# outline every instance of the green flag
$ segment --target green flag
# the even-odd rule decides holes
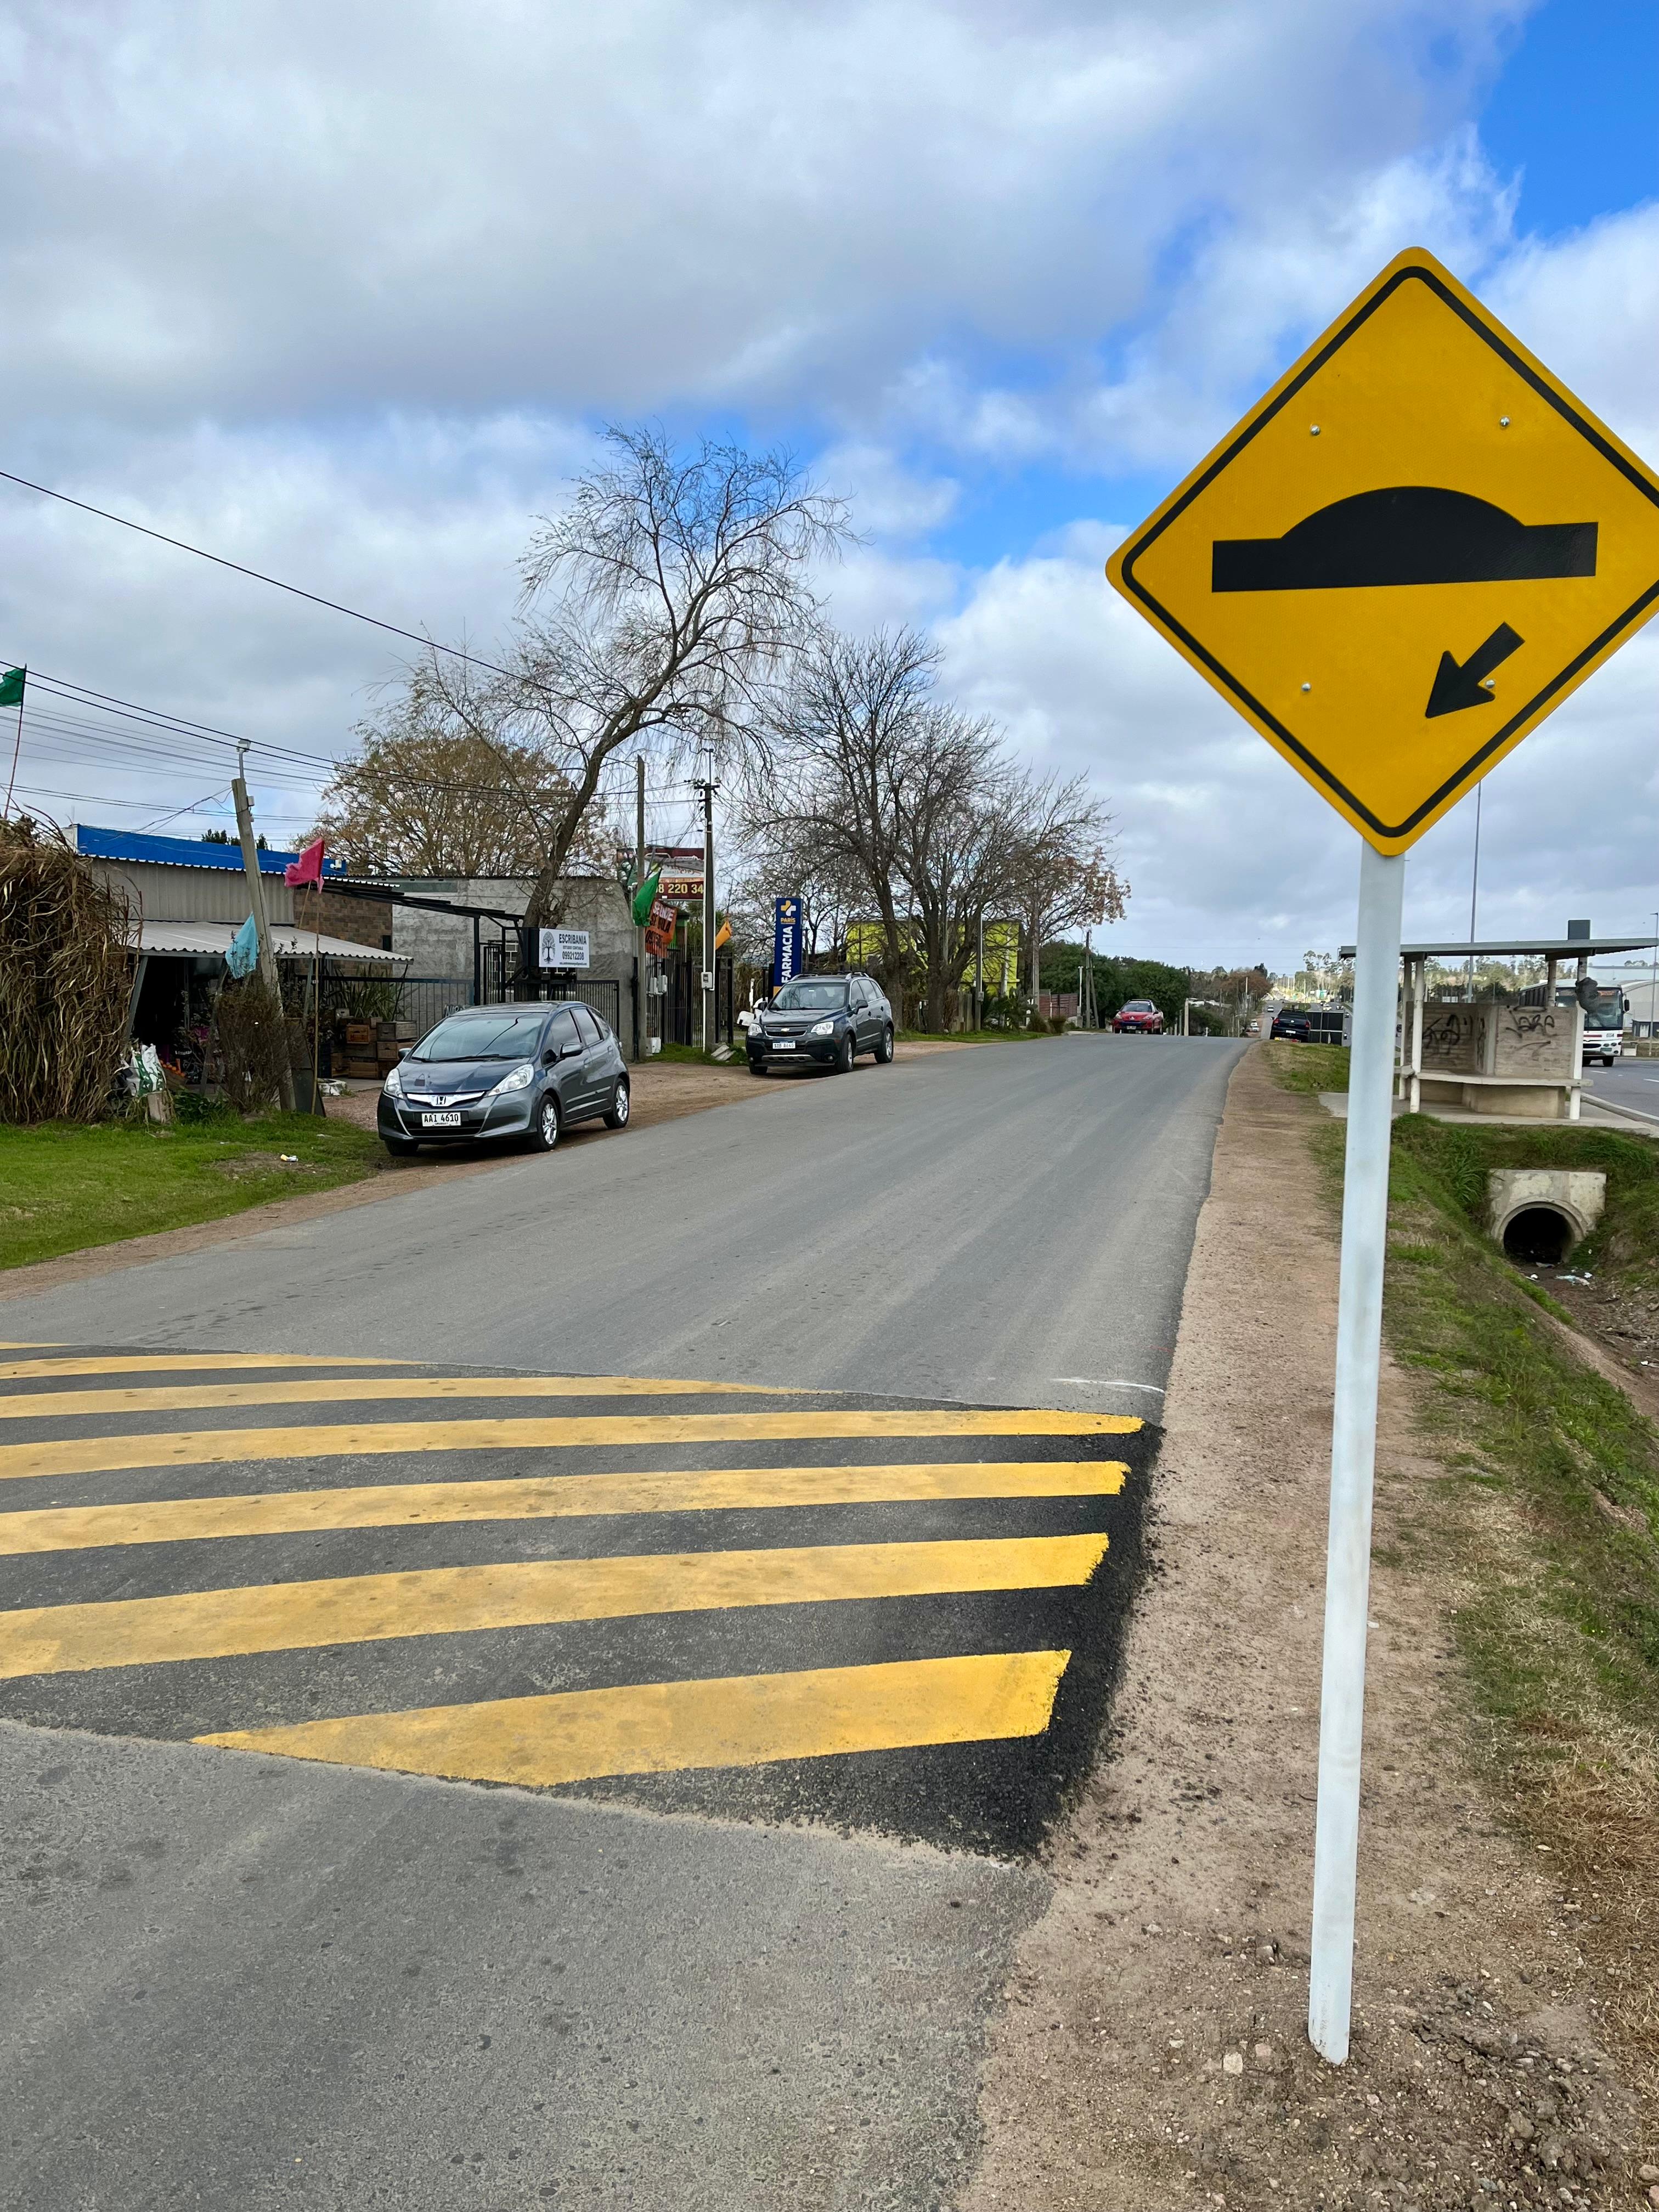
[[[660,878],[660,870],[650,873],[633,896],[631,912],[635,927],[643,927],[648,922],[658,892]]]
[[[25,667],[15,667],[0,673],[0,707],[21,706],[23,702],[27,672]]]

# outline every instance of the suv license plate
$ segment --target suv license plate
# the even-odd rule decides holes
[[[771,1049],[777,1051],[793,1051],[797,1048],[794,1040],[779,1039],[769,1040]]]
[[[432,1112],[422,1114],[421,1117],[422,1128],[459,1128],[462,1118],[459,1112]]]

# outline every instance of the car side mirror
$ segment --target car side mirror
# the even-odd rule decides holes
[[[580,1042],[566,1043],[562,1048],[559,1055],[561,1059],[580,1055],[584,1048]]]
[[[543,1065],[548,1066],[554,1066],[560,1055],[549,1048],[543,1054]]]

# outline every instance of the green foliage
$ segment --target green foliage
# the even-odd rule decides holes
[[[1189,970],[1151,961],[1114,958],[1097,952],[1093,959],[1095,995],[1102,1020],[1109,1022],[1127,1000],[1147,998],[1158,1006],[1168,1024],[1177,1024],[1189,991]],[[1079,970],[1087,957],[1084,945],[1063,940],[1043,946],[1040,961],[1040,979],[1042,991],[1060,994],[1077,993]]]

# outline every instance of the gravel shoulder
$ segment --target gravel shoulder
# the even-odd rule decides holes
[[[1152,1565],[1129,1642],[1113,1743],[1053,1851],[1054,1901],[1026,1936],[982,2076],[983,2154],[959,2212],[1141,2212],[1182,2205],[1435,2208],[1636,2205],[1659,2185],[1634,2100],[1604,2050],[1598,1990],[1575,1931],[1588,1908],[1483,1790],[1469,1690],[1454,1640],[1455,1579],[1412,1547],[1425,1489],[1443,1478],[1419,1441],[1412,1379],[1386,1365],[1380,1431],[1353,2056],[1342,2069],[1314,2057],[1304,2029],[1337,1249],[1307,1147],[1317,1107],[1278,1089],[1254,1049],[1235,1072],[1186,1286],[1151,1529]]]

